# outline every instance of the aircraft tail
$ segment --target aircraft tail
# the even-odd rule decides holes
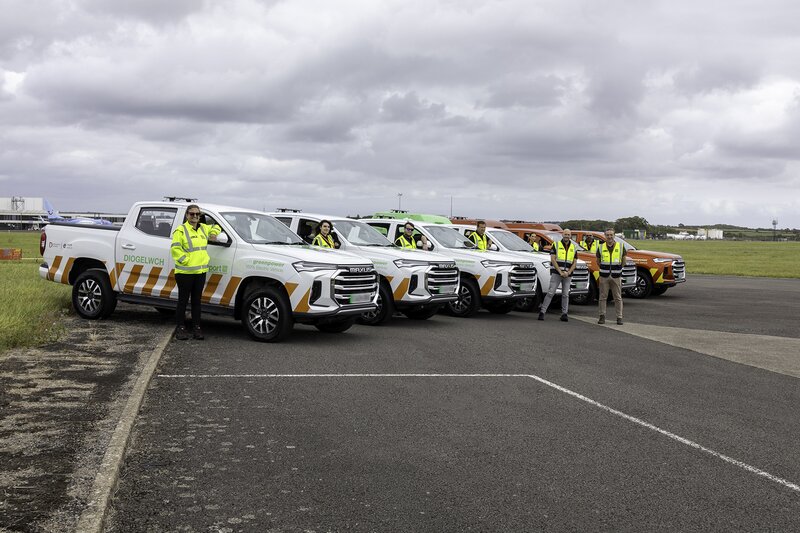
[[[59,213],[45,197],[44,202],[44,206],[50,220],[55,219],[61,218]]]

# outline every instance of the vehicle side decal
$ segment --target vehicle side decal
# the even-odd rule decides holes
[[[124,287],[123,292],[129,294],[133,294],[135,286],[139,279],[141,272],[143,268],[143,265],[134,265],[131,270],[131,272],[126,283]]]
[[[73,256],[68,259],[61,278],[61,284],[69,284],[69,275],[75,259]]]
[[[223,276],[219,274],[212,274],[206,283],[204,290],[202,294],[201,301],[205,303],[209,303],[217,288]]]
[[[176,285],[176,281],[174,275],[174,269],[172,269],[169,274],[165,285],[160,292],[159,295],[162,298],[170,298],[173,291]]]
[[[386,275],[385,278],[390,285],[391,285],[392,282],[394,278],[394,276],[390,276]]]
[[[159,267],[153,267],[150,272],[148,276],[147,280],[142,290],[142,295],[151,295],[152,291],[159,279],[162,269]]]
[[[299,286],[297,283],[286,282],[285,285],[286,290],[289,297],[293,294],[294,290]]]
[[[223,295],[220,301],[220,305],[225,306],[230,306],[230,304],[242,279],[241,277],[232,277],[228,283]]]
[[[60,265],[62,260],[62,256],[55,256],[53,263],[49,269],[47,279],[51,281],[55,281],[55,275]]]
[[[651,268],[649,269],[651,276],[651,277],[655,277],[655,275],[658,269],[656,268]]]
[[[399,300],[405,295],[408,289],[410,282],[410,278],[403,278],[400,282],[398,286],[394,291],[394,299]]]
[[[483,286],[481,290],[481,294],[484,296],[488,295],[491,290],[492,290],[496,276],[489,276],[488,280],[487,281]]]
[[[310,311],[309,301],[310,293],[311,289],[308,289],[303,297],[294,310],[295,312],[304,313]]]

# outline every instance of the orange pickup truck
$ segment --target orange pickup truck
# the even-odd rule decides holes
[[[635,287],[627,290],[627,294],[634,298],[645,298],[651,295],[660,295],[665,293],[668,289],[686,281],[685,264],[681,256],[662,252],[638,249],[620,237],[615,238],[624,244],[627,251],[627,257],[636,264],[637,274],[637,282]],[[587,235],[592,234],[598,242],[605,242],[604,233],[596,231],[573,230],[573,235],[577,241],[583,241]]]
[[[515,223],[509,222],[505,224],[508,230],[516,234],[527,241],[530,234],[536,234],[541,237],[543,249],[549,252],[555,240],[560,240],[562,236],[559,226],[549,225],[559,229],[545,229],[539,228],[540,224],[520,222]],[[574,295],[570,300],[578,304],[586,304],[596,300],[599,292],[597,281],[599,277],[599,265],[595,254],[584,249],[579,247],[578,258],[586,262],[590,273],[590,289],[587,295]],[[635,289],[637,284],[637,270],[634,262],[630,261],[623,267],[622,278],[622,288],[629,291]],[[578,237],[573,233],[574,240],[578,242]]]

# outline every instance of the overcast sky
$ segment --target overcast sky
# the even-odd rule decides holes
[[[125,212],[133,201],[180,195],[257,209],[285,207],[335,214],[365,214],[398,206],[400,192],[403,209],[444,214],[456,215],[534,220],[607,219],[638,215],[658,224],[735,224],[766,227],[777,217],[779,227],[800,227],[800,3],[795,1],[429,0],[331,1],[181,0],[0,0],[0,196],[45,196],[60,210]]]

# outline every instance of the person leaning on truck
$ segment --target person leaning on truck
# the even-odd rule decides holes
[[[468,237],[475,243],[477,250],[488,250],[491,244],[491,239],[485,234],[486,230],[486,225],[485,221],[479,220],[476,224],[476,230]]]
[[[593,234],[587,234],[584,240],[580,243],[583,248],[592,253],[597,253],[598,242],[594,238]]]
[[[215,241],[221,230],[220,226],[200,223],[201,211],[198,205],[192,204],[187,207],[185,222],[172,233],[171,253],[175,264],[175,278],[178,289],[178,304],[176,312],[177,327],[175,334],[177,340],[188,340],[188,333],[184,324],[186,307],[190,297],[191,301],[192,332],[195,339],[202,340],[204,336],[201,327],[201,298],[208,270],[209,258],[207,251],[208,240]]]
[[[543,320],[546,313],[559,285],[561,285],[561,321],[568,322],[569,289],[570,290],[571,277],[577,265],[576,254],[576,249],[571,240],[571,230],[565,229],[562,234],[562,239],[553,243],[550,258],[551,265],[550,274],[550,282],[548,292],[540,308],[538,320]]]
[[[329,220],[323,219],[320,222],[317,228],[317,233],[312,242],[312,245],[321,247],[334,249],[339,247],[339,243],[333,239],[331,232],[332,232],[333,225]]]
[[[411,222],[406,222],[404,226],[404,233],[399,236],[395,241],[396,245],[402,248],[411,249],[417,249],[416,243],[413,234],[415,227]]]
[[[626,260],[626,249],[622,243],[615,241],[615,233],[613,227],[605,230],[605,242],[598,245],[596,253],[599,265],[599,293],[598,297],[599,315],[598,324],[604,324],[607,305],[607,299],[610,288],[612,294],[618,325],[623,325],[623,305],[621,291],[621,280],[622,268]]]

